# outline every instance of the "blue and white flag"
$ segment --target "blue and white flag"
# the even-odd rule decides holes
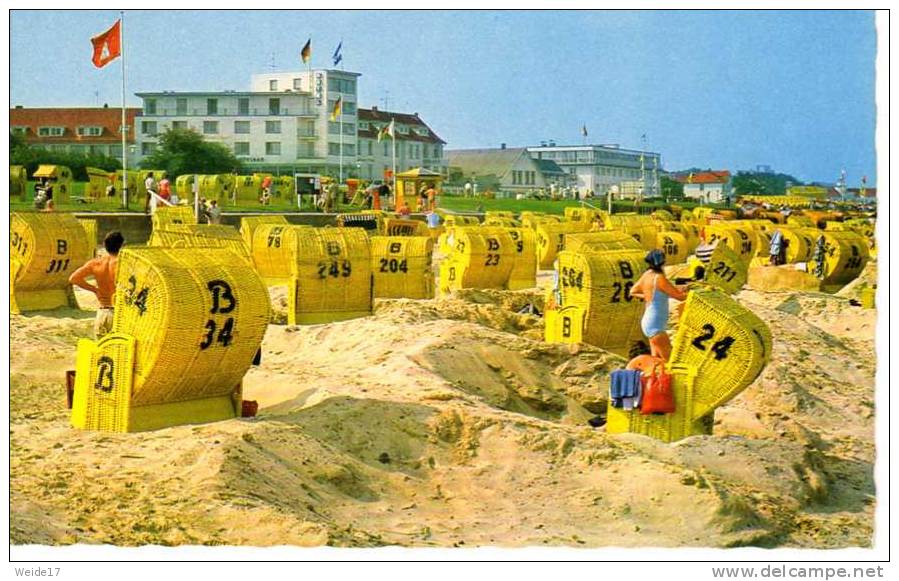
[[[341,40],[334,52],[332,57],[334,66],[336,67],[339,64],[343,57],[340,53],[342,46],[342,42]]]

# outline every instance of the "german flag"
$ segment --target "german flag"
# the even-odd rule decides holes
[[[339,96],[335,104],[330,116],[330,121],[336,121],[342,113],[342,96]]]
[[[309,38],[303,47],[301,51],[301,59],[304,64],[308,63],[311,57],[311,38]]]

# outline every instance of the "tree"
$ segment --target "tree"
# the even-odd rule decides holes
[[[201,135],[191,129],[169,129],[159,137],[159,147],[140,163],[143,168],[165,170],[170,178],[186,174],[217,174],[239,171],[241,163],[226,146],[216,143],[206,142]]]
[[[683,184],[666,176],[660,176],[660,190],[663,198],[678,199],[683,198]]]
[[[11,134],[10,164],[25,166],[28,175],[32,175],[41,164],[65,166],[72,170],[73,178],[77,181],[88,181],[86,167],[92,167],[102,169],[111,172],[121,168],[120,160],[105,155],[76,153],[63,151],[51,151],[38,147],[32,147],[20,140],[15,140]]]
[[[10,143],[9,141],[10,148],[10,152],[14,151],[16,148],[26,146],[25,138],[19,133],[10,132]]]
[[[739,171],[733,178],[733,187],[736,195],[749,195],[753,194],[772,195],[784,195],[788,183],[792,185],[801,185],[804,183],[790,174]]]

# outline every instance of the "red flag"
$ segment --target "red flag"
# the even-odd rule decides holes
[[[117,20],[113,26],[105,32],[92,38],[93,51],[92,62],[97,68],[101,68],[121,55],[121,42],[120,25],[121,21]]]

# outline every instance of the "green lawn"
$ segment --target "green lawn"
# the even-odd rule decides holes
[[[441,209],[453,212],[504,211],[516,212],[529,211],[551,214],[564,214],[564,208],[581,206],[580,202],[569,200],[552,201],[527,199],[523,200],[507,199],[468,198],[450,195],[443,195],[438,198]],[[56,207],[57,211],[75,212],[109,212],[122,211],[121,197],[103,198],[89,203],[82,203],[74,200],[64,203],[58,203]],[[223,210],[228,213],[239,212],[297,212],[294,200],[274,198],[270,205],[248,204],[237,206],[224,205]],[[27,202],[17,198],[10,199],[10,211],[34,211],[32,200],[34,188],[34,181],[28,181]],[[144,198],[142,193],[133,197],[129,204],[129,210],[133,212],[141,212],[144,206]],[[643,202],[639,212],[648,214],[658,208],[663,208],[669,206],[662,202]],[[633,202],[614,202],[613,209],[616,213],[625,212],[635,212]],[[74,182],[71,197],[82,197],[86,184],[81,182]],[[591,206],[602,209],[606,209],[606,200],[594,198],[588,202]],[[362,208],[340,204],[334,209],[339,212],[358,211]],[[304,197],[303,212],[315,212],[309,197]],[[682,207],[691,208],[697,205],[691,202],[677,202]]]
[[[56,204],[56,211],[85,213],[94,212],[117,212],[123,210],[120,195],[113,198],[102,198],[86,203],[81,202],[71,199],[67,202]],[[294,199],[287,199],[273,198],[271,204],[266,206],[256,203],[237,206],[224,205],[223,210],[228,213],[237,212],[298,212]],[[29,181],[27,188],[27,201],[23,201],[18,197],[10,199],[10,212],[34,211],[33,201],[34,181]],[[144,193],[142,192],[137,196],[133,195],[129,203],[129,210],[133,212],[142,212],[144,207]],[[70,198],[82,197],[87,183],[74,181]],[[315,211],[308,196],[305,196],[302,211],[307,212]],[[342,204],[336,206],[336,211],[358,211],[360,208]]]
[[[579,201],[567,200],[553,201],[528,199],[524,200],[472,198],[444,195],[439,198],[439,208],[455,212],[502,211],[510,211],[514,212],[529,211],[551,214],[563,214],[566,207],[577,207],[581,205]],[[650,213],[656,209],[668,207],[668,204],[660,202],[644,202],[641,206],[641,213]],[[613,211],[617,213],[635,211],[634,204],[630,202],[613,202]],[[587,202],[590,206],[601,209],[607,209],[607,204],[605,200],[594,198]],[[697,204],[678,202],[681,207],[691,208]]]

